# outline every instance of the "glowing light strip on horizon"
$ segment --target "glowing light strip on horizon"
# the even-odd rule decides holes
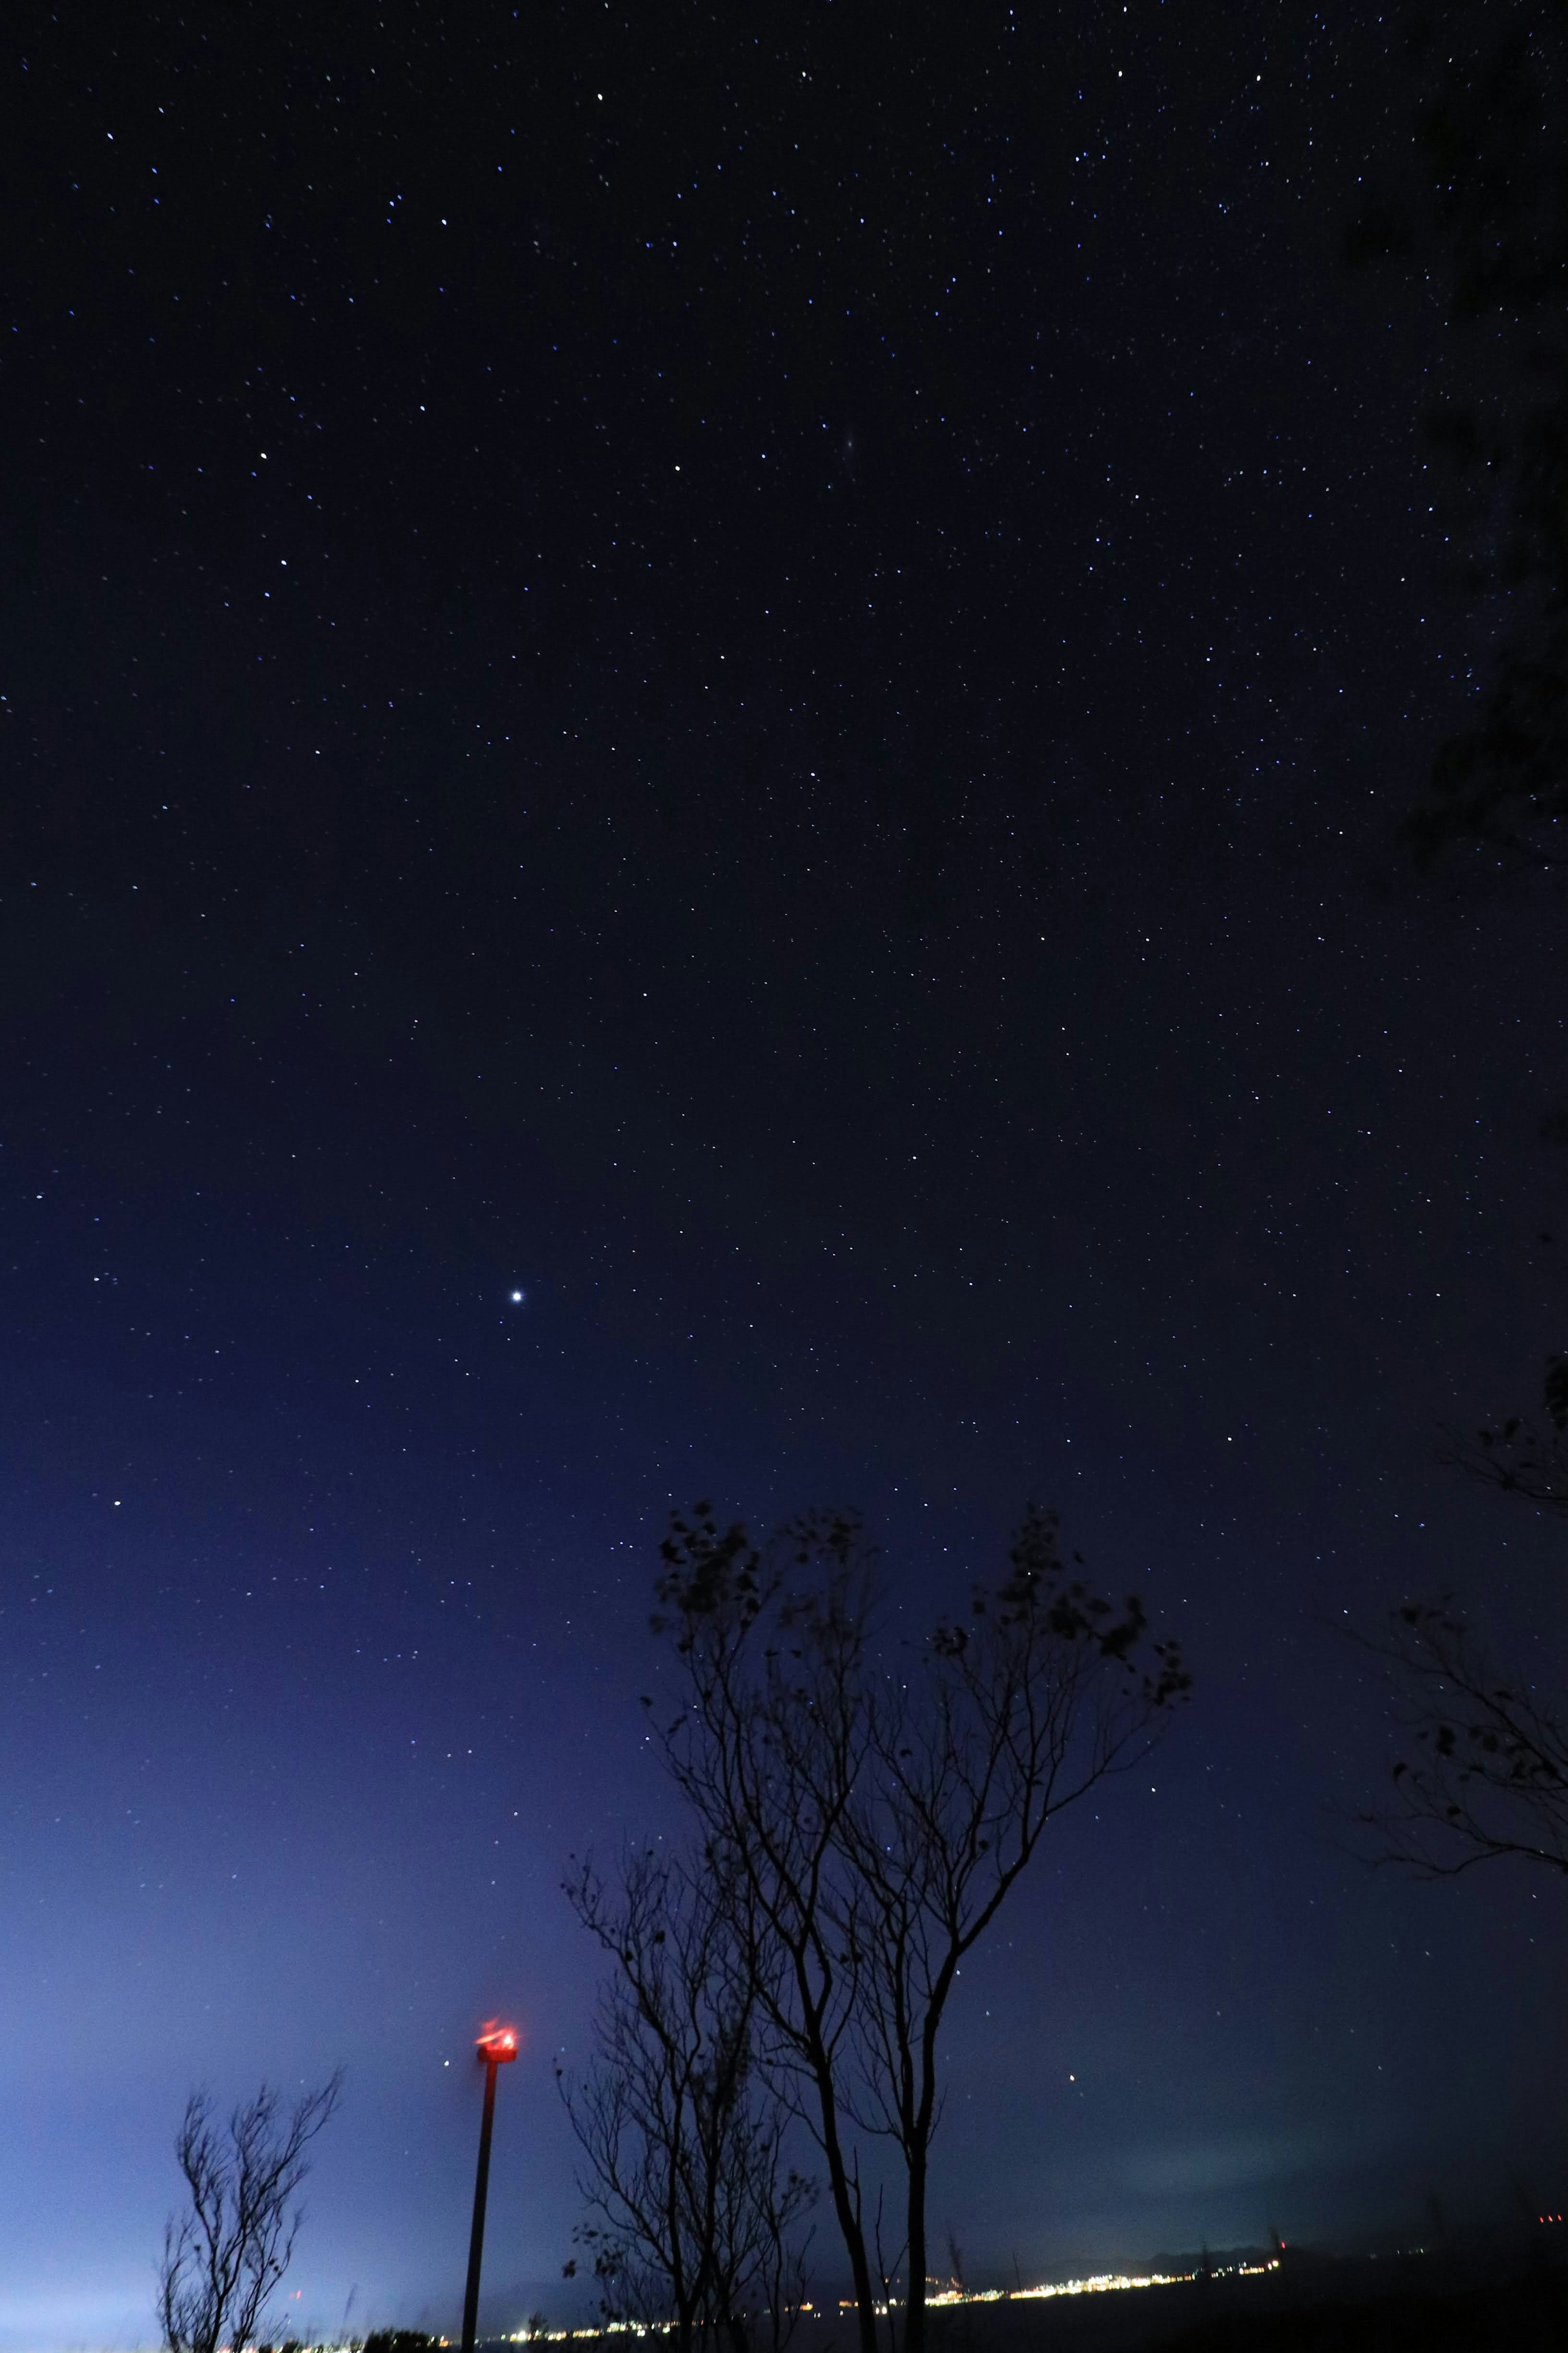
[[[930,2292],[925,2299],[928,2308],[1011,2301],[1032,2301],[1193,2283],[1197,2274],[1100,2274],[1021,2289],[965,2292],[951,2289]],[[503,2341],[513,2344],[578,2341],[621,2334],[642,2336],[673,2333],[676,2324],[617,2321],[600,2327],[518,2332]],[[1226,2267],[1212,2276],[1259,2276],[1279,2269],[1278,2257],[1264,2263]],[[847,2313],[856,2308],[853,2299],[840,2299],[838,2309]],[[889,2308],[885,2302],[873,2306],[879,2317],[886,2317]],[[804,2314],[817,2309],[808,2303],[800,2308]]]

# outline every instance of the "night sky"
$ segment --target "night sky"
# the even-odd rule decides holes
[[[1350,1823],[1385,1773],[1390,1728],[1376,1678],[1335,1629],[1455,1581],[1527,1662],[1562,1656],[1548,1531],[1434,1461],[1437,1430],[1531,1401],[1561,1326],[1563,1160],[1540,1128],[1568,1091],[1562,908],[1526,881],[1410,866],[1397,828],[1488,667],[1497,617],[1445,587],[1447,511],[1417,422],[1455,357],[1438,290],[1342,266],[1360,185],[1407,135],[1397,34],[1352,5],[848,7],[236,5],[20,16],[7,75],[0,863],[5,1480],[0,1484],[0,2344],[144,2344],[184,2094],[349,2076],[320,2151],[288,2309],[298,2329],[457,2321],[479,2107],[470,2038],[496,2012],[527,2033],[499,2107],[485,2317],[555,2312],[577,2204],[552,2054],[583,2060],[595,1959],[558,1891],[569,1855],[678,1826],[637,1705],[661,1672],[646,1621],[664,1518],[700,1494],[763,1526],[811,1502],[858,1504],[885,1547],[897,1622],[917,1632],[997,1562],[1025,1501],[1055,1503],[1096,1577],[1183,1634],[1198,1689],[1152,1763],[1059,1830],[961,1988],[931,2214],[983,2279],[1259,2239],[1413,2232],[1431,2190],[1465,2214],[1564,2187],[1562,1891],[1510,1867],[1432,1887],[1367,1869]]]

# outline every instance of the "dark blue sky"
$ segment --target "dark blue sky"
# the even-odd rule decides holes
[[[1384,1769],[1383,1701],[1333,1622],[1455,1579],[1531,1660],[1562,1641],[1542,1531],[1433,1464],[1435,1430],[1529,1398],[1558,1326],[1562,1159],[1537,1138],[1564,1088],[1561,912],[1521,884],[1416,880],[1393,840],[1492,627],[1442,589],[1444,506],[1415,428],[1451,356],[1435,303],[1340,269],[1359,176],[1396,142],[1408,98],[1381,30],[1284,0],[1210,25],[1146,1],[1026,23],[1000,6],[868,27],[826,6],[756,33],[685,10],[253,10],[89,40],[36,12],[15,92],[34,237],[5,320],[3,1359],[0,2344],[150,2342],[152,2277],[185,2091],[350,2073],[290,2284],[301,2323],[456,2320],[477,2114],[471,2033],[500,2010],[529,2036],[501,2097],[487,2273],[498,2324],[552,2298],[577,2212],[551,2054],[582,2057],[594,1968],[557,1890],[567,1856],[676,1820],[641,1742],[653,1556],[668,1509],[704,1493],[763,1525],[812,1500],[858,1502],[883,1539],[899,1621],[920,1628],[994,1561],[1026,1497],[1052,1500],[1105,1584],[1137,1582],[1187,1641],[1199,1690],[1157,1759],[1059,1833],[962,1989],[932,2211],[981,2272],[1147,2257],[1156,2247],[1405,2226],[1432,2188],[1474,2211],[1562,2176],[1561,1895],[1507,1874],[1416,1888],[1353,1862],[1345,1820]]]

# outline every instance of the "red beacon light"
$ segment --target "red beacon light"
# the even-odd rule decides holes
[[[490,2064],[503,2063],[515,2061],[518,2055],[519,2037],[516,2029],[504,2026],[488,2027],[477,2041],[477,2051],[481,2059]]]

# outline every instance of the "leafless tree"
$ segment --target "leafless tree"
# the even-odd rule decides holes
[[[571,1905],[616,1965],[595,2014],[595,2063],[580,2084],[557,2071],[567,2112],[586,2163],[581,2184],[595,2219],[581,2229],[610,2317],[650,2322],[674,2314],[679,2346],[746,2336],[748,2321],[763,2325],[775,2349],[788,2338],[804,2299],[802,2223],[815,2188],[787,2162],[788,2115],[767,2095],[754,2065],[756,2000],[733,1929],[734,1908],[713,1874],[660,1852],[629,1851],[614,1888],[586,1864],[565,1885]]]
[[[294,2202],[309,2167],[308,2147],[335,2113],[342,2098],[342,2069],[286,2110],[279,2093],[267,2084],[220,2125],[207,2091],[192,2093],[175,2138],[175,2154],[188,2193],[189,2211],[169,2218],[159,2270],[158,2316],[169,2353],[216,2353],[220,2346],[240,2349],[254,2342],[268,2300],[287,2272],[303,2212]]]
[[[763,1546],[700,1505],[666,1538],[658,1619],[686,1673],[687,1701],[662,1731],[665,1759],[698,1820],[710,1867],[726,1891],[763,2025],[763,2061],[818,2142],[853,2277],[862,2353],[876,2353],[876,2295],[856,2134],[880,2135],[896,2147],[905,2172],[905,2353],[923,2353],[929,2158],[941,2111],[937,2043],[958,1973],[1061,1810],[1138,1759],[1189,1681],[1174,1644],[1155,1644],[1145,1666],[1146,1612],[1136,1596],[1118,1613],[1063,1565],[1052,1516],[1031,1510],[1015,1536],[1002,1585],[973,1591],[968,1616],[900,1652],[880,1647],[877,1563],[852,1515],[808,1515]]]
[[[1394,1612],[1387,1634],[1366,1644],[1383,1663],[1411,1753],[1394,1763],[1392,1799],[1360,1818],[1378,1836],[1378,1861],[1400,1862],[1425,1876],[1456,1876],[1481,1861],[1511,1855],[1568,1873],[1568,1713],[1561,1702],[1544,1698],[1522,1677],[1502,1673],[1492,1664],[1479,1634],[1448,1598],[1434,1604],[1409,1602]]]

